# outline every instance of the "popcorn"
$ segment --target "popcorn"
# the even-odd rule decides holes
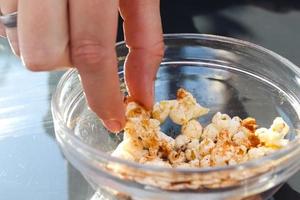
[[[175,140],[175,148],[179,149],[182,148],[190,142],[190,138],[189,138],[185,135],[178,135]]]
[[[217,139],[217,137],[219,133],[219,131],[213,123],[210,124],[204,128],[203,134],[202,135],[202,139],[204,138],[208,138],[215,142]]]
[[[278,117],[277,116],[273,122],[270,128],[273,132],[276,132],[280,134],[281,135],[281,139],[283,139],[286,134],[288,133],[289,129],[289,127],[282,118]]]
[[[242,131],[238,131],[237,133],[233,135],[232,140],[235,144],[241,144],[247,146],[251,145],[249,143],[249,142],[247,133]]]
[[[287,145],[288,141],[289,140],[284,139],[285,135],[287,134],[289,130],[289,126],[285,123],[283,119],[279,117],[277,117],[273,122],[273,123],[269,129],[263,128],[257,129],[255,133],[261,141],[261,142],[265,143],[266,146],[269,147],[279,148]]]
[[[163,123],[169,115],[170,111],[173,107],[177,106],[178,102],[175,100],[170,100],[168,101],[163,101],[155,103],[154,107],[153,105],[152,116],[153,118],[159,120],[161,124],[162,123]]]
[[[147,154],[147,151],[143,149],[143,148],[142,144],[138,141],[133,139],[128,139],[121,142],[112,154],[112,156],[125,159],[132,160],[138,160]]]
[[[264,156],[266,152],[265,152],[264,148],[257,147],[259,148],[252,148],[248,151],[248,155],[250,159],[256,159]]]
[[[200,161],[200,166],[203,167],[210,167],[211,165],[211,155],[207,155],[203,157]]]
[[[159,131],[158,136],[160,140],[164,140],[173,147],[175,146],[175,140],[171,137],[167,135],[161,131]]]
[[[192,139],[191,142],[190,141],[187,145],[187,149],[195,149],[199,148],[199,146],[200,144],[198,139]]]
[[[195,150],[191,149],[187,149],[185,152],[185,156],[187,160],[188,161],[189,161],[193,160],[197,158],[196,155]]]
[[[231,135],[235,134],[236,133],[237,133],[241,126],[241,124],[242,120],[238,117],[236,116],[234,117],[230,120],[228,130]]]
[[[172,151],[169,155],[168,157],[169,161],[173,164],[184,163],[186,159],[185,154],[184,152],[179,152],[179,153],[175,151]]]
[[[169,115],[172,121],[177,124],[182,125],[192,119],[194,119],[208,113],[209,109],[203,107],[197,103],[195,98],[188,92],[183,89],[179,89],[177,92],[177,102],[178,102],[171,110]]]
[[[150,118],[150,113],[143,108],[143,107],[138,104],[134,102],[129,102],[127,105],[125,115],[127,119],[134,118],[143,118],[147,119]]]
[[[194,138],[199,139],[201,137],[202,131],[202,127],[200,123],[196,120],[191,120],[184,124],[183,125],[181,129],[182,134],[187,136],[188,137],[193,139]]]
[[[208,109],[203,107],[197,103],[195,98],[188,92],[180,88],[177,93],[177,99],[162,101],[155,104],[152,111],[148,111],[135,102],[131,102],[127,104],[126,113],[127,122],[124,131],[123,140],[111,155],[120,158],[146,165],[170,168],[192,168],[211,167],[235,165],[265,156],[287,145],[289,141],[284,138],[288,132],[289,128],[282,118],[275,118],[270,128],[257,128],[256,120],[249,117],[243,120],[236,116],[231,118],[229,115],[218,112],[213,117],[210,124],[203,126],[197,121],[197,118],[207,113]],[[234,186],[240,183],[244,178],[253,176],[257,173],[271,169],[262,164],[263,168],[255,171],[248,170],[239,172],[229,173],[224,172],[211,174],[192,175],[188,177],[166,176],[163,180],[159,177],[142,174],[121,164],[108,163],[106,167],[118,176],[137,181],[137,182],[169,190],[188,189],[215,188]],[[161,131],[160,126],[168,117],[175,123],[181,125],[181,133],[174,139],[167,134]]]
[[[199,146],[199,152],[201,156],[205,156],[208,155],[215,146],[215,144],[211,139],[207,138],[206,138],[202,140]]]
[[[231,119],[227,114],[223,114],[219,112],[215,114],[212,119],[212,122],[218,130],[228,130],[228,129],[230,125]]]
[[[212,117],[211,123],[204,127],[195,119],[207,113],[208,109],[201,106],[191,94],[183,89],[179,89],[177,93],[177,99],[162,101],[155,104],[152,111],[149,112],[135,102],[131,102],[127,104],[126,112],[127,122],[125,127],[123,140],[112,154],[112,156],[149,165],[153,165],[171,168],[211,167],[218,166],[234,165],[265,156],[288,144],[288,140],[284,138],[288,132],[289,128],[282,118],[276,117],[269,129],[263,128],[257,129],[256,119],[249,117],[243,120],[236,116],[231,118],[229,115],[218,112]],[[175,123],[181,125],[181,133],[174,139],[160,130],[160,125],[169,117]]]

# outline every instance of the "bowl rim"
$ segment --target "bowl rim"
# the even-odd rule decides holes
[[[273,161],[281,158],[288,154],[300,149],[300,140],[296,139],[290,142],[288,146],[262,158],[251,160],[241,164],[226,166],[195,168],[171,168],[141,164],[139,163],[111,156],[105,152],[95,149],[83,142],[73,134],[71,129],[69,129],[63,121],[62,115],[59,111],[56,101],[65,83],[74,73],[78,73],[75,68],[68,70],[61,78],[54,91],[51,100],[51,109],[54,121],[65,134],[65,138],[62,138],[55,130],[55,134],[63,140],[69,139],[72,143],[73,149],[83,156],[82,152],[88,152],[89,160],[95,158],[95,159],[106,160],[107,162],[119,164],[132,168],[141,169],[147,171],[181,173],[200,173],[215,172],[235,170],[240,170],[253,168],[261,165],[261,163],[268,161]],[[241,45],[261,51],[281,62],[286,67],[290,68],[296,75],[300,77],[300,68],[287,59],[272,51],[261,46],[245,41],[229,37],[220,36],[208,34],[182,33],[178,33],[174,34],[163,34],[164,39],[202,39],[229,43],[233,43],[237,45]],[[126,45],[124,41],[116,43],[116,47]],[[79,152],[78,147],[82,148]]]

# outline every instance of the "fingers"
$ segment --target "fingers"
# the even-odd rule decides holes
[[[91,0],[87,1],[83,0],[73,0],[69,2],[70,14],[71,53],[72,61],[78,70],[80,75],[84,90],[90,107],[103,121],[105,126],[110,130],[114,132],[119,132],[125,123],[124,111],[124,107],[122,102],[123,98],[120,92],[119,80],[117,72],[117,63],[115,49],[116,31],[117,27],[118,9],[118,1],[114,0]]]
[[[159,64],[163,55],[164,46],[163,44],[162,29],[159,6],[159,0],[130,0],[132,1],[124,0],[120,0],[120,9],[122,17],[124,20],[124,27],[125,39],[130,51],[125,64],[125,77],[129,92],[131,97],[149,109],[152,108],[154,92],[154,81]]]
[[[8,39],[11,48],[15,55],[19,55],[19,48],[18,41],[17,28],[6,28],[6,31],[3,25],[0,28],[0,35],[4,36],[5,35]],[[19,0],[2,0],[0,1],[1,9],[1,13],[4,15],[12,13],[16,11],[17,11],[18,1]],[[5,30],[5,34],[3,33]]]
[[[42,0],[44,1],[36,0],[20,0],[18,7],[18,20],[19,42],[19,46],[21,54],[21,57],[24,63],[30,70],[37,71],[53,70],[59,68],[70,66],[68,42],[69,42],[68,32],[67,9],[67,0]]]

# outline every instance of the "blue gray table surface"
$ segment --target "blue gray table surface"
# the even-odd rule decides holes
[[[20,60],[12,54],[5,39],[0,39],[0,200],[85,200],[91,199],[94,193],[92,189],[83,178],[80,173],[66,162],[60,152],[55,140],[50,109],[50,97],[57,83],[63,72],[45,72],[35,73],[27,71]],[[164,33],[207,33],[233,37],[245,40],[261,45],[278,53],[300,66],[300,3],[296,1],[254,1],[250,0],[230,1],[211,1],[207,2],[196,0],[188,0],[184,1],[176,0],[171,1],[163,0],[161,5]],[[287,199],[292,200],[300,200],[300,173],[295,175],[274,195],[273,200]],[[118,40],[122,40],[122,29],[118,30]]]

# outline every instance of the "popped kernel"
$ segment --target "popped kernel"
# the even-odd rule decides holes
[[[166,101],[161,101],[154,104],[152,112],[152,116],[153,118],[159,120],[161,124],[162,123],[166,120],[169,115],[170,112],[172,108],[176,106],[179,103],[175,100],[168,100]]]
[[[182,134],[188,136],[186,137],[198,139],[201,137],[202,133],[202,127],[200,123],[196,120],[192,119],[194,120],[189,121],[182,126],[181,131]]]
[[[208,138],[215,142],[217,139],[217,137],[219,133],[219,131],[213,123],[210,124],[204,128],[203,134],[202,135],[202,139],[207,138]]]

